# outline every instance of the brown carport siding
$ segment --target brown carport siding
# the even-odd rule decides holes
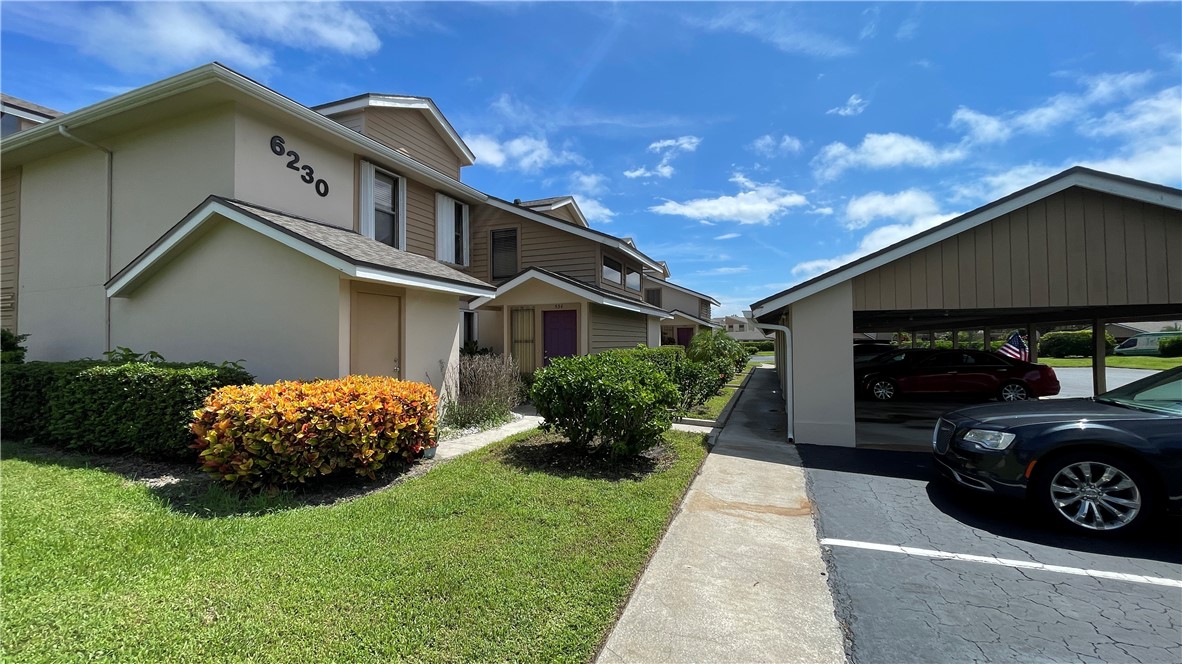
[[[853,445],[852,357],[844,327],[853,332],[936,331],[1025,328],[1033,325],[1087,321],[1100,330],[1106,322],[1176,318],[1182,314],[1182,191],[1077,167],[752,305],[753,315],[760,324],[776,326],[778,360],[789,413],[789,436],[805,443]],[[1095,388],[1104,389],[1103,361],[1095,362]]]

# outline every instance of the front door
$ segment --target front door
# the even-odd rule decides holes
[[[400,330],[401,310],[399,297],[367,292],[354,292],[351,309],[350,344],[350,374],[400,377]]]
[[[551,358],[570,356],[577,354],[577,312],[572,310],[543,311],[543,353],[544,365],[549,365]]]
[[[677,344],[688,348],[690,342],[694,334],[694,328],[682,327],[676,329]]]

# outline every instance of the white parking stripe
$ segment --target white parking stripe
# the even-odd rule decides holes
[[[989,564],[1017,568],[1030,569],[1098,578],[1172,587],[1182,588],[1182,580],[1078,568],[1044,564],[1035,562],[1006,559],[917,548],[838,539],[824,538],[819,544],[837,547],[845,547],[904,554],[915,556]]]

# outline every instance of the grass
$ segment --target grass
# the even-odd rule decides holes
[[[759,351],[753,354],[753,355],[757,357],[773,357],[776,353],[773,351]]]
[[[708,400],[705,403],[690,411],[690,417],[711,420],[717,420],[728,403],[730,402],[737,390],[730,387],[724,387],[721,392]]]
[[[1106,367],[1162,370],[1182,366],[1182,357],[1169,358],[1150,356],[1110,356],[1105,359]],[[1054,367],[1092,367],[1092,358],[1049,358],[1039,357],[1037,362]]]
[[[671,466],[638,479],[599,479],[594,473],[557,473],[512,459],[529,432],[436,467],[424,476],[342,504],[292,509],[290,497],[254,497],[255,507],[271,511],[262,515],[204,518],[176,512],[150,488],[113,473],[85,467],[68,456],[5,443],[0,492],[4,505],[1,640],[6,661],[48,661],[94,659],[157,661],[255,660],[260,661],[588,661],[608,630],[705,454],[705,436],[671,431],[664,438],[676,454]],[[241,499],[215,487],[205,499],[220,503]]]

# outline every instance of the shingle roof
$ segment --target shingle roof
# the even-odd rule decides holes
[[[0,93],[0,100],[4,104],[16,107],[51,119],[62,115],[62,112],[27,101],[4,93]]]
[[[522,201],[518,204],[524,207],[537,207],[549,205],[562,201],[571,199],[572,197],[568,195],[564,196],[559,196],[533,200]]]

